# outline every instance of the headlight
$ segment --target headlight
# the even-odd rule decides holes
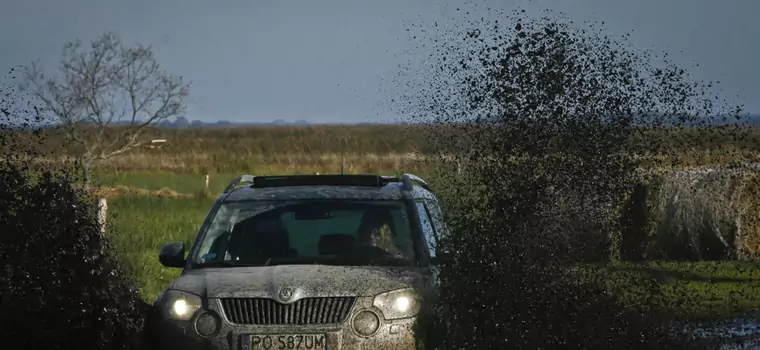
[[[374,298],[373,305],[382,311],[386,320],[399,319],[415,316],[419,312],[421,305],[421,297],[412,289],[404,289],[380,294]]]
[[[169,318],[175,320],[187,321],[191,319],[197,310],[200,310],[202,301],[200,297],[193,294],[175,290],[168,290],[164,296],[163,307],[164,314]]]

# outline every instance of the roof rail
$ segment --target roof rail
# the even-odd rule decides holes
[[[389,182],[400,181],[395,177],[386,177],[375,175],[362,175],[356,174],[346,175],[325,174],[321,175],[285,175],[263,176],[257,176],[253,182],[252,188],[262,188],[288,186],[358,186],[381,187]]]
[[[225,189],[223,193],[227,193],[234,189],[238,184],[243,183],[253,183],[255,177],[254,175],[246,174],[247,175],[242,175],[235,178],[231,181]]]
[[[423,188],[429,191],[433,191],[432,190],[425,180],[418,176],[410,173],[404,173],[402,176],[402,183],[403,189],[408,191],[413,189],[414,182],[416,182]]]
[[[413,189],[415,182],[421,187],[429,191],[432,191],[425,180],[416,175],[408,173],[404,173],[400,178],[396,176],[358,175],[299,175],[267,176],[242,175],[235,178],[231,181],[225,189],[223,193],[228,193],[242,183],[248,183],[257,188],[287,186],[312,185],[329,185],[338,186],[342,185],[355,186],[382,186],[389,182],[402,181],[402,190],[409,191]]]

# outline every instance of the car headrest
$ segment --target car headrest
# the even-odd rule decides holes
[[[235,256],[243,256],[241,255],[254,256],[280,257],[290,255],[290,246],[289,237],[283,223],[278,218],[255,218],[259,220],[248,219],[240,222],[234,227],[228,244],[230,253]]]
[[[257,222],[253,230],[257,232],[275,232],[286,231],[284,223],[280,218],[275,217],[273,218],[266,218]]]
[[[356,241],[354,237],[350,235],[339,234],[323,235],[319,240],[318,249],[320,255],[340,255],[345,254],[354,249],[356,245]]]

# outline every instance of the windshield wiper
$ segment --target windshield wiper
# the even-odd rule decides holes
[[[243,262],[230,260],[216,261],[208,261],[210,262],[196,264],[194,267],[198,268],[217,267],[260,267],[280,265],[313,264],[316,262],[312,261],[306,261],[302,259],[284,258],[268,258],[253,262]]]
[[[202,263],[195,264],[194,267],[196,268],[219,267],[231,267],[250,266],[254,266],[254,264],[242,263],[230,260],[223,260],[221,261],[210,261]]]
[[[268,258],[261,266],[289,265],[291,265],[315,264],[316,262],[311,259],[295,258]]]
[[[369,260],[368,265],[380,265],[401,266],[407,266],[414,265],[413,261],[407,258],[390,255],[378,258]]]
[[[406,258],[389,255],[373,259],[368,259],[362,256],[337,256],[332,258],[325,262],[326,264],[335,265],[364,266],[410,266],[415,265],[413,261],[407,258]]]

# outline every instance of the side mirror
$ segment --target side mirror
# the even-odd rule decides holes
[[[177,268],[183,268],[186,262],[185,257],[185,244],[182,242],[172,242],[167,244],[166,244],[160,249],[159,256],[159,261],[163,266]]]

